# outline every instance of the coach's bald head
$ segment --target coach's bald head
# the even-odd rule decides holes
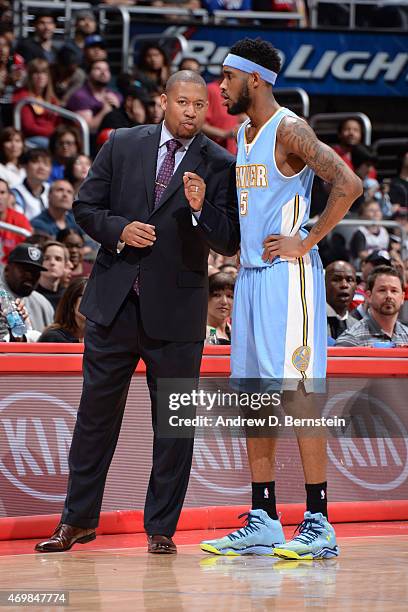
[[[195,84],[202,87],[206,89],[206,83],[204,79],[196,72],[191,70],[182,70],[175,73],[171,76],[169,78],[166,85],[165,92],[168,96],[175,84],[179,84],[186,83]]]
[[[208,106],[206,83],[202,77],[194,71],[188,70],[182,70],[172,75],[167,82],[165,93],[161,97],[161,103],[165,113],[164,117],[166,126],[172,134],[174,138],[189,139],[194,137],[202,128]]]

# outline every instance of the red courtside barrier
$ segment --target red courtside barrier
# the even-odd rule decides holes
[[[67,456],[82,384],[82,344],[18,344],[0,343],[0,540],[47,536],[56,524],[63,502],[68,471]],[[330,442],[329,469],[331,516],[333,522],[408,520],[408,435],[403,431],[398,439],[349,440],[343,447]],[[107,482],[99,533],[136,533],[142,530],[142,509],[149,474],[151,451],[151,432],[149,398],[144,376],[145,368],[141,361],[132,380],[122,431]],[[244,441],[215,438],[196,441],[192,475],[179,527],[186,530],[237,527],[237,514],[247,511],[251,499]],[[373,381],[379,378],[407,380],[408,376],[408,349],[328,348],[328,379],[346,378]],[[277,458],[277,491],[284,524],[293,525],[300,521],[303,511],[304,487],[295,439],[281,439]],[[229,375],[229,346],[214,346],[205,348],[201,372],[203,377],[224,377]],[[408,401],[400,408],[408,410]]]
[[[64,344],[40,343],[19,344],[0,343],[0,373],[43,373],[47,375],[73,372],[77,373],[81,372],[83,344]],[[378,349],[333,347],[328,349],[328,376],[342,375],[353,376],[408,376],[408,348]],[[206,346],[201,371],[202,375],[226,376],[229,372],[229,364],[230,346]],[[145,373],[145,366],[141,361],[137,368],[136,373]]]

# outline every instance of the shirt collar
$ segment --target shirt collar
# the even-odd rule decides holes
[[[45,186],[43,182],[42,186],[42,190],[39,196],[35,196],[30,187],[28,183],[28,181],[26,177],[23,181],[23,183],[26,188],[32,196],[37,198],[40,199],[43,194],[45,190]]]
[[[343,321],[347,320],[349,314],[347,310],[344,316],[340,316],[329,303],[326,303],[326,313],[328,317],[335,317],[340,320]]]
[[[170,140],[174,139],[174,137],[171,133],[166,126],[165,121],[163,121],[162,125],[160,141],[159,148],[161,148],[164,144]],[[188,139],[176,138],[182,144],[182,148],[178,151],[187,151],[189,147],[193,141],[195,137]]]
[[[399,323],[400,322],[396,321],[391,337],[380,327],[377,321],[373,318],[369,309],[366,317],[367,321],[367,325],[369,330],[372,335],[377,336],[385,336],[391,339],[400,332],[399,327]]]

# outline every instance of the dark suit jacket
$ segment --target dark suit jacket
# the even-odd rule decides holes
[[[235,180],[235,161],[230,154],[202,134],[196,135],[155,210],[153,204],[157,157],[161,130],[159,126],[139,126],[115,131],[99,152],[74,204],[75,219],[85,232],[101,244],[81,305],[81,312],[89,319],[104,326],[110,325],[130,291],[138,273],[140,282],[140,305],[142,321],[146,333],[152,338],[170,341],[198,341],[205,338],[208,295],[207,263],[209,248],[226,255],[233,255],[239,247],[239,227]],[[152,247],[136,248],[125,246],[121,253],[117,254],[117,244],[125,225],[134,220],[155,225],[156,241]],[[191,210],[184,194],[182,178],[184,171],[195,172],[206,181],[206,196],[197,227],[193,226]]]

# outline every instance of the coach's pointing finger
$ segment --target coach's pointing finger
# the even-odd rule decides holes
[[[206,185],[204,181],[201,177],[194,173],[190,172],[184,172],[183,179],[185,195],[188,201],[191,208],[196,212],[200,211],[203,205],[205,196],[206,189]]]

